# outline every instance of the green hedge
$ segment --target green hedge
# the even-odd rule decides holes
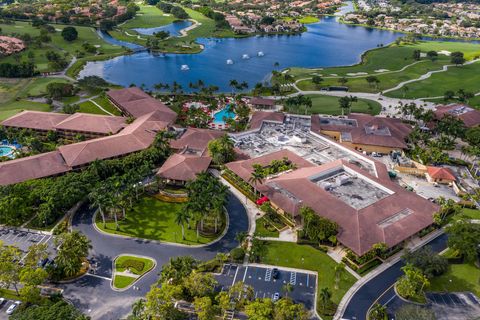
[[[142,261],[130,259],[127,259],[129,260],[125,260],[122,264],[121,267],[126,269],[130,268],[131,270],[132,268],[139,272],[139,273],[143,271],[145,266],[145,263]]]

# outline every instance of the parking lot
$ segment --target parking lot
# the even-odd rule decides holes
[[[15,301],[11,300],[6,300],[8,301],[4,302],[3,303],[0,307],[0,320],[6,320],[10,317],[9,316],[6,312],[9,307],[13,304],[14,304]]]
[[[50,250],[54,247],[53,243],[53,239],[51,235],[47,235],[36,231],[26,231],[10,228],[2,227],[0,230],[0,241],[2,241],[4,245],[13,245],[19,248],[22,252],[26,253],[31,245],[36,244],[43,243],[47,243]]]
[[[240,266],[233,264],[226,264],[223,269],[221,274],[216,276],[216,278],[220,285],[222,290],[226,290],[235,283],[242,281],[246,284],[252,286],[255,292],[255,298],[272,298],[276,292],[281,298],[286,296],[284,286],[289,282],[293,289],[288,295],[294,302],[304,304],[307,309],[313,309],[314,305],[316,285],[316,275],[312,273],[291,271],[278,268],[278,276],[275,280],[272,272],[273,268],[254,266]]]

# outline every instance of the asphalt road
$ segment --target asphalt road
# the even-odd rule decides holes
[[[93,248],[90,253],[90,258],[94,258],[99,263],[95,275],[87,275],[71,283],[60,285],[64,290],[64,296],[83,312],[93,319],[118,319],[128,314],[134,301],[145,295],[156,281],[162,265],[168,263],[169,259],[173,257],[190,255],[197,259],[206,260],[213,258],[219,252],[227,252],[239,245],[235,238],[237,233],[248,230],[249,224],[247,214],[240,200],[230,193],[228,200],[227,209],[229,217],[229,227],[227,233],[218,241],[208,246],[197,248],[192,248],[157,242],[119,237],[99,233],[92,225],[93,210],[89,209],[85,204],[78,212],[73,221],[73,227],[88,236]],[[157,263],[156,268],[144,276],[135,284],[140,290],[129,289],[123,292],[113,291],[110,286],[110,279],[112,275],[112,262],[117,255],[128,253],[153,257]]]
[[[383,272],[365,284],[354,294],[346,308],[344,313],[342,319],[366,320],[367,311],[374,302],[381,296],[380,303],[384,304],[394,298],[395,294],[392,286],[395,282],[403,273],[400,269],[406,264],[401,260],[394,264]],[[447,235],[443,234],[427,244],[429,246],[436,252],[442,252],[447,246]]]

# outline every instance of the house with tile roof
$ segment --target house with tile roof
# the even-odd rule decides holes
[[[388,154],[394,151],[399,151],[407,148],[406,138],[412,130],[411,126],[404,123],[399,119],[372,116],[366,114],[352,113],[344,117],[325,116],[317,115],[312,116],[312,131],[328,136],[341,143],[361,152],[365,151],[368,153],[374,152],[384,154]]]

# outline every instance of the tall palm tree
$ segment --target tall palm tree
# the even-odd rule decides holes
[[[232,96],[234,93],[234,89],[238,87],[239,84],[237,80],[233,79],[229,81],[229,85],[232,89]]]
[[[175,217],[175,222],[176,224],[181,226],[182,230],[182,240],[185,240],[185,236],[184,225],[189,222],[190,216],[190,215],[187,209],[185,207],[181,209],[183,210],[178,211]]]
[[[285,295],[288,299],[288,294],[293,291],[293,286],[289,283],[288,283],[283,286],[283,290],[285,293]]]
[[[248,182],[254,185],[255,192],[255,196],[257,192],[256,186],[257,188],[257,185],[262,183],[264,179],[263,168],[259,165],[253,164],[254,169],[251,174],[250,179],[249,177]]]
[[[107,203],[107,199],[105,195],[104,190],[101,189],[103,188],[94,188],[90,194],[89,193],[89,198],[91,202],[90,207],[91,208],[98,208],[102,218],[103,225],[104,229],[106,227],[106,223],[105,216],[103,209],[104,209]]]
[[[320,298],[322,302],[322,311],[325,312],[326,307],[327,307],[331,297],[331,294],[328,288],[329,287],[325,287],[320,290]]]

